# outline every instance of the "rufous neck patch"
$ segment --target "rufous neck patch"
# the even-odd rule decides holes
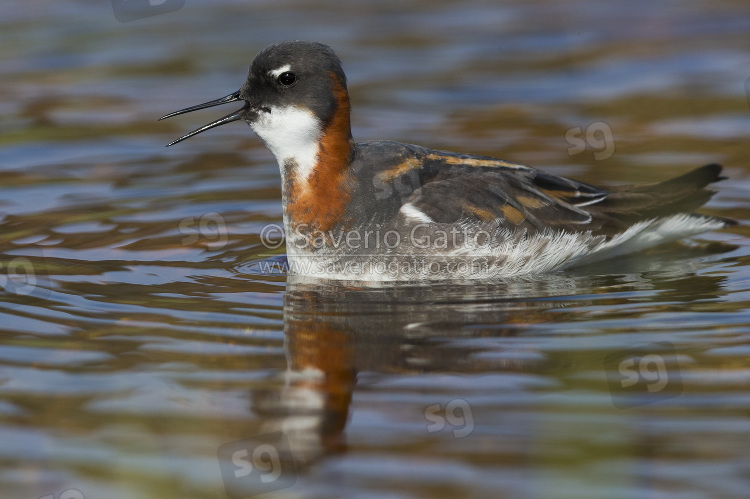
[[[354,143],[351,136],[350,117],[350,104],[348,92],[335,74],[330,73],[333,83],[336,102],[336,109],[332,118],[325,128],[321,137],[317,162],[312,172],[304,179],[292,177],[289,182],[285,209],[289,222],[296,226],[304,224],[311,230],[329,231],[342,221],[344,212],[350,200],[350,188],[347,182],[348,168],[352,158]]]

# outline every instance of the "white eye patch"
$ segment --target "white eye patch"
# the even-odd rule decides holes
[[[273,70],[270,70],[268,73],[274,78],[276,78],[283,73],[291,70],[291,65],[287,64],[285,65]]]

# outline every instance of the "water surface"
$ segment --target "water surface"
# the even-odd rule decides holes
[[[734,0],[667,2],[411,2],[191,1],[175,11],[120,24],[108,2],[32,0],[3,10],[0,20],[0,271],[0,496],[12,498],[222,498],[269,492],[266,497],[488,498],[746,498],[750,479],[750,254],[748,250],[750,126],[750,7]],[[513,281],[382,286],[312,281],[259,272],[259,262],[279,261],[284,251],[263,246],[262,228],[281,221],[279,173],[273,159],[243,123],[222,127],[165,150],[167,142],[231,110],[210,110],[156,123],[164,113],[231,93],[242,84],[251,57],[268,43],[289,39],[315,39],[332,45],[345,63],[352,97],[354,134],[358,140],[390,138],[437,148],[492,155],[600,184],[660,181],[710,161],[724,163],[728,177],[703,212],[745,221],[742,225],[594,267]]]

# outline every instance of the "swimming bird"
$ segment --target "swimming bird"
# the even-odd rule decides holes
[[[715,193],[706,186],[722,179],[720,164],[710,164],[660,183],[603,188],[498,158],[443,151],[392,141],[354,142],[350,125],[350,99],[342,63],[331,48],[318,42],[290,41],[265,47],[252,61],[246,82],[239,90],[224,97],[168,114],[160,119],[228,103],[243,102],[242,108],[175,140],[168,147],[203,131],[235,121],[245,121],[274,155],[281,170],[283,217],[289,272],[326,278],[374,281],[502,277],[541,273],[648,249],[653,246],[730,225],[734,221],[693,213]]]

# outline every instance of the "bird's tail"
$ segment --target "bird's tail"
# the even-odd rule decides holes
[[[608,197],[600,203],[591,207],[606,216],[614,218],[625,224],[630,224],[645,220],[660,218],[682,213],[690,214],[702,206],[715,194],[714,190],[706,187],[712,183],[726,179],[721,175],[722,167],[718,164],[708,164],[677,177],[658,183],[622,186],[611,189]],[[716,217],[711,217],[721,221],[726,225],[734,225],[738,223],[734,220]]]

